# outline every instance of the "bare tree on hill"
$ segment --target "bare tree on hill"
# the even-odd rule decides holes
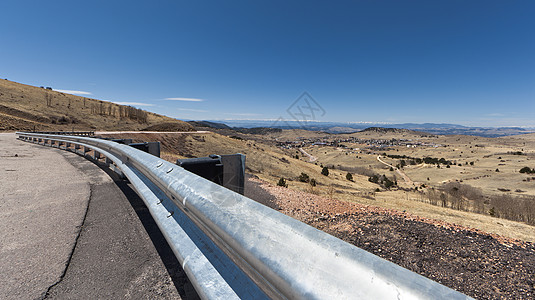
[[[126,118],[137,121],[141,123],[148,123],[148,114],[146,111],[129,106],[118,106],[118,109],[115,109],[113,104],[109,104],[109,106],[105,107],[102,101],[99,105],[93,105],[91,108],[91,114],[105,115],[117,117],[121,119]]]
[[[47,107],[51,106],[52,96],[48,91],[45,91],[45,98]]]

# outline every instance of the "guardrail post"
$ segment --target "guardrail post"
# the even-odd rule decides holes
[[[91,149],[85,146],[83,146],[83,156],[86,156],[86,153],[90,151]]]
[[[95,150],[94,149],[93,155],[93,159],[96,160],[100,159],[101,155],[100,157],[100,153]]]
[[[227,155],[221,155],[221,159],[223,166],[223,185],[227,188],[243,195],[244,194],[245,172],[245,155],[238,153],[239,154]]]
[[[149,153],[155,156],[160,157],[161,152],[160,151],[160,146],[161,148],[160,142],[148,142],[148,153]]]
[[[108,167],[119,176],[120,179],[126,179],[126,177],[122,171],[113,163],[110,163]]]
[[[142,143],[129,143],[128,145],[139,150],[141,150],[158,157],[160,157],[160,142],[146,142]]]
[[[193,173],[225,187],[237,193],[244,194],[245,170],[245,155],[237,153],[239,154],[225,155],[211,155],[208,157],[195,158],[189,159],[178,159],[176,164]]]

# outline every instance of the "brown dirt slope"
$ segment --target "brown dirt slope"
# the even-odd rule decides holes
[[[330,199],[307,193],[271,185],[256,178],[249,178],[246,188],[246,195],[260,202],[383,258],[477,299],[532,299],[535,294],[535,244],[490,234],[475,229],[454,224],[420,217],[404,212]]]
[[[161,128],[173,131],[192,131],[193,127],[185,122],[153,113],[105,101],[72,95],[46,89],[5,80],[0,80],[0,130],[36,130],[45,131],[52,130],[56,131],[85,130],[141,130],[161,124],[167,124]]]

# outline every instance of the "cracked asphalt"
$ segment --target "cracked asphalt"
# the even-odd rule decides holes
[[[0,133],[0,299],[95,299],[99,298],[144,299],[193,299],[198,298],[186,276],[144,205],[126,181],[121,181],[89,161],[73,153],[16,140],[14,134]]]

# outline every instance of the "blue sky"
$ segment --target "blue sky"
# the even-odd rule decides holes
[[[535,1],[206,1],[17,1],[0,2],[0,77],[23,83],[63,90],[86,92],[88,97],[125,103],[181,119],[293,119],[286,110],[304,91],[308,92],[326,112],[316,119],[323,121],[374,122],[440,122],[482,126],[535,126]]]

